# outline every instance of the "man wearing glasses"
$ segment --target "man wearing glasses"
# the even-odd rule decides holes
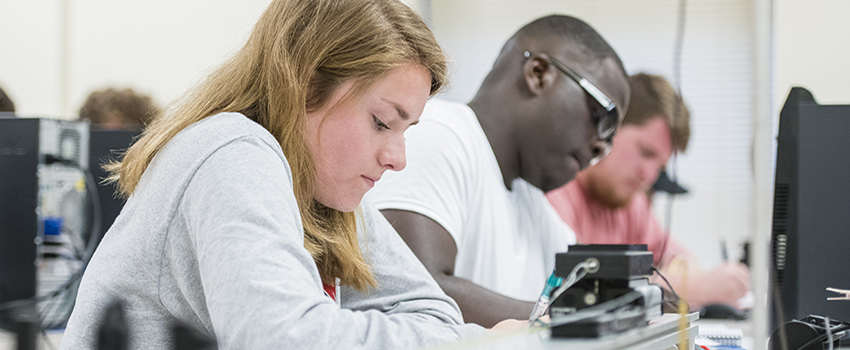
[[[547,194],[547,198],[562,218],[574,230],[579,244],[647,244],[655,259],[655,264],[671,282],[674,290],[687,290],[685,297],[693,309],[712,304],[738,305],[738,300],[745,296],[749,288],[749,274],[745,265],[735,262],[726,262],[711,270],[703,271],[688,250],[666,234],[654,216],[647,193],[674,152],[685,152],[690,135],[689,112],[681,97],[665,79],[659,76],[644,74],[636,74],[630,77],[631,93],[630,105],[615,138],[615,144],[609,156],[598,164],[579,173],[576,180]],[[687,261],[688,270],[687,289],[677,273],[670,270],[676,259]]]
[[[469,105],[437,100],[428,103],[417,126],[406,131],[407,167],[399,173],[388,173],[367,196],[382,212],[448,295],[457,300],[466,321],[489,327],[504,319],[527,319],[554,265],[555,253],[566,251],[575,241],[574,233],[560,218],[545,198],[544,192],[560,187],[574,178],[577,173],[606,154],[628,101],[629,91],[627,76],[618,56],[597,32],[581,20],[566,16],[548,16],[534,21],[521,28],[503,47],[492,69]]]

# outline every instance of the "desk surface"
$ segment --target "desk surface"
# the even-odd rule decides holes
[[[648,327],[631,330],[621,334],[609,336],[597,339],[565,338],[551,338],[549,330],[545,328],[533,328],[478,338],[440,348],[445,350],[458,349],[469,350],[476,349],[511,350],[516,349],[579,350],[605,350],[618,349],[641,350],[653,350],[674,348],[678,343],[679,339],[678,322],[678,314],[666,314],[650,322]],[[6,332],[0,332],[0,350],[11,350],[15,349],[14,335]],[[697,326],[692,323],[698,319],[697,313],[692,313],[687,316],[687,326],[686,331],[691,345],[697,333]],[[44,338],[40,336],[41,348],[56,348],[61,340],[62,333],[58,331],[48,331],[48,339],[52,343],[52,347],[45,347]]]
[[[596,339],[574,338],[551,338],[549,329],[540,327],[471,339],[460,343],[438,348],[445,350],[464,350],[481,349],[506,350],[510,349],[585,350],[609,350],[613,349],[652,350],[676,348],[679,341],[679,316],[675,314],[665,314],[651,322],[649,326],[635,329],[620,334],[608,336]],[[687,325],[685,331],[691,344],[697,334],[697,326],[691,323],[698,319],[698,313],[692,313],[687,316]]]

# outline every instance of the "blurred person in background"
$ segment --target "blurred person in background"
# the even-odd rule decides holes
[[[4,92],[2,88],[0,86],[0,112],[15,112],[15,107],[13,102],[8,95]]]
[[[129,88],[119,89],[113,87],[92,92],[87,98],[79,112],[79,120],[88,120],[94,129],[113,130],[138,130],[145,127],[159,111],[159,107],[154,103],[151,97]]]
[[[690,113],[682,98],[666,79],[660,76],[640,73],[630,76],[631,96],[629,108],[614,139],[611,153],[601,162],[580,172],[574,181],[547,194],[548,199],[564,221],[574,230],[578,242],[584,244],[647,244],[654,257],[654,264],[670,281],[675,291],[681,292],[685,282],[674,266],[687,266],[688,274],[685,298],[694,309],[711,304],[723,304],[733,306],[749,291],[749,274],[746,266],[736,262],[726,262],[712,270],[703,270],[692,254],[683,246],[667,234],[654,216],[647,192],[656,181],[673,153],[685,151],[690,137]],[[677,260],[684,260],[687,264],[678,264]]]

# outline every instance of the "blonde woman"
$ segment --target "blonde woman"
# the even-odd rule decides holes
[[[442,51],[423,21],[405,5],[393,0],[275,0],[264,13],[242,50],[152,123],[120,163],[113,164],[111,171],[128,203],[99,246],[83,278],[74,312],[64,335],[62,349],[94,348],[105,305],[115,296],[124,300],[132,349],[165,349],[171,346],[169,327],[174,320],[186,323],[215,339],[221,349],[342,349],[355,348],[388,349],[411,348],[447,342],[487,332],[476,325],[464,325],[457,304],[445,295],[378,211],[360,200],[386,170],[400,171],[405,165],[403,132],[418,121],[427,99],[446,83],[446,64]]]

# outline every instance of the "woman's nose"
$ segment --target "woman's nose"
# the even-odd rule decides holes
[[[406,164],[405,144],[403,136],[399,137],[394,137],[392,141],[387,144],[384,150],[381,151],[379,158],[380,164],[389,170],[400,171],[405,168]]]

